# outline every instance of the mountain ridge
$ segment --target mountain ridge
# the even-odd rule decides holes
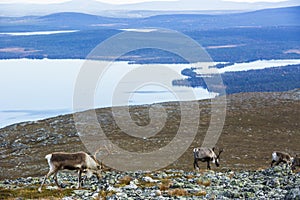
[[[251,3],[235,2],[216,0],[202,1],[200,4],[198,0],[181,0],[169,2],[148,2],[138,3],[119,5],[108,4],[93,0],[73,0],[67,2],[42,5],[40,4],[24,4],[17,3],[1,4],[1,8],[0,12],[2,16],[23,16],[32,14],[35,15],[44,15],[56,12],[64,12],[68,11],[75,12],[83,12],[91,14],[98,14],[105,13],[106,15],[115,14],[117,13],[113,11],[134,11],[145,10],[166,11],[179,10],[183,11],[200,10],[198,11],[205,10],[255,10],[267,8],[273,8],[293,6],[299,5],[299,2],[296,0],[290,0],[282,2],[265,2]]]
[[[195,29],[223,28],[245,26],[300,26],[300,6],[293,6],[295,7],[290,7],[270,9],[265,9],[256,11],[240,13],[211,15],[207,14],[171,14],[157,15],[148,17],[136,18],[123,18],[107,17],[99,15],[94,15],[85,13],[71,12],[60,12],[42,16],[7,17],[0,17],[2,29],[5,33],[5,26],[10,27],[20,25],[24,26],[29,25],[42,26],[46,27],[47,26],[55,27],[59,28],[62,24],[71,28],[74,27],[94,28],[94,24],[99,24],[105,27],[105,24],[114,23],[109,27],[119,29],[126,27],[128,28],[147,27],[161,27],[175,29],[187,27]]]

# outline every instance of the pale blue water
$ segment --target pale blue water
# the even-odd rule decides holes
[[[21,59],[11,59],[9,60],[0,60],[0,92],[1,96],[0,101],[0,128],[17,122],[37,120],[73,112],[73,98],[76,81],[85,60],[71,59],[54,60],[46,59],[41,60]],[[173,64],[169,65],[165,64],[157,65],[134,65],[123,62],[117,62],[109,66],[106,70],[104,75],[100,77],[96,85],[94,96],[94,108],[122,105],[131,105],[150,104],[160,102],[183,100],[195,100],[212,98],[219,94],[209,92],[205,89],[201,88],[197,88],[175,87],[170,84],[166,86],[159,83],[149,81],[150,72],[139,72],[139,76],[134,76],[128,79],[127,75],[134,72],[137,69],[146,69],[145,66],[155,69],[159,67],[165,68],[173,73],[159,74],[160,78],[171,78],[170,74],[175,73],[181,78],[187,78],[181,75],[181,70],[191,67],[191,65],[185,64]],[[245,70],[279,66],[284,66],[290,64],[300,64],[300,59],[296,60],[282,60],[256,61],[249,63],[235,65],[220,69],[220,74],[229,71],[241,71]],[[116,88],[120,89],[119,93],[115,93]],[[192,90],[193,96],[187,95]],[[143,79],[148,81],[143,83]],[[153,79],[157,78],[154,75]]]

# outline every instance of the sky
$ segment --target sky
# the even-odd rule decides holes
[[[0,0],[0,3],[3,4],[22,3],[26,3],[43,4],[47,4],[62,3],[67,2],[72,0]],[[176,0],[94,0],[96,1],[109,4],[113,4],[120,5],[137,3],[148,2],[160,1],[163,2],[178,1]],[[265,2],[283,2],[288,0],[223,0],[221,1],[234,2],[244,2],[248,3]]]

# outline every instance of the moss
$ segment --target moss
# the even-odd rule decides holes
[[[122,184],[129,185],[131,180],[132,180],[132,177],[128,176],[125,176],[119,179],[119,183]]]
[[[195,177],[194,175],[188,174],[190,175],[186,175],[185,178],[187,179],[191,179]]]
[[[171,184],[172,181],[169,179],[161,179],[161,183],[164,184]]]
[[[205,196],[207,194],[206,191],[202,190],[204,191],[200,191],[194,194],[194,196]]]
[[[162,191],[168,190],[171,186],[172,185],[172,181],[169,179],[162,179],[161,182],[160,186],[159,184],[159,189]]]
[[[170,185],[162,184],[160,184],[159,187],[160,190],[163,191],[168,190],[170,187]]]
[[[116,183],[118,184],[113,185],[118,188],[123,187],[124,187],[128,184],[122,184]]]
[[[151,182],[141,181],[141,179],[137,185],[139,187],[143,189],[145,188],[149,188],[157,185],[157,183]]]
[[[189,196],[189,194],[186,190],[178,188],[168,191],[168,194],[171,196]]]
[[[206,187],[210,186],[211,184],[211,180],[207,179],[205,179],[199,178],[196,182],[198,183],[196,184],[202,185]]]
[[[19,198],[19,197],[27,199],[41,199],[39,198],[48,199],[60,199],[66,196],[70,196],[71,195],[73,190],[72,189],[54,190],[56,191],[50,190],[48,190],[44,189],[40,194],[37,190],[37,188],[29,187],[31,188],[24,188],[12,189],[0,188],[0,195],[1,199],[8,199]]]
[[[101,190],[98,195],[99,199],[106,199],[106,197],[109,197],[115,194],[115,192],[113,191],[109,191]]]

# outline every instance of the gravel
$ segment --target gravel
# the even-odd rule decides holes
[[[63,198],[64,200],[77,199],[104,199],[104,197],[109,200],[122,199],[218,199],[300,199],[300,172],[295,173],[288,167],[284,165],[257,171],[237,171],[215,172],[210,170],[201,172],[195,171],[170,170],[151,172],[135,171],[137,172],[123,172],[109,171],[103,172],[103,176],[99,183],[95,176],[85,180],[82,189],[75,189],[77,178],[76,174],[68,171],[63,171],[58,174],[58,179],[64,188],[73,188],[72,194]],[[12,189],[34,187],[38,187],[44,177],[27,177],[25,178],[19,178],[12,180],[7,179],[0,181],[0,188]],[[50,190],[54,192],[58,189],[55,185],[54,181],[51,177],[46,183],[42,190]]]

